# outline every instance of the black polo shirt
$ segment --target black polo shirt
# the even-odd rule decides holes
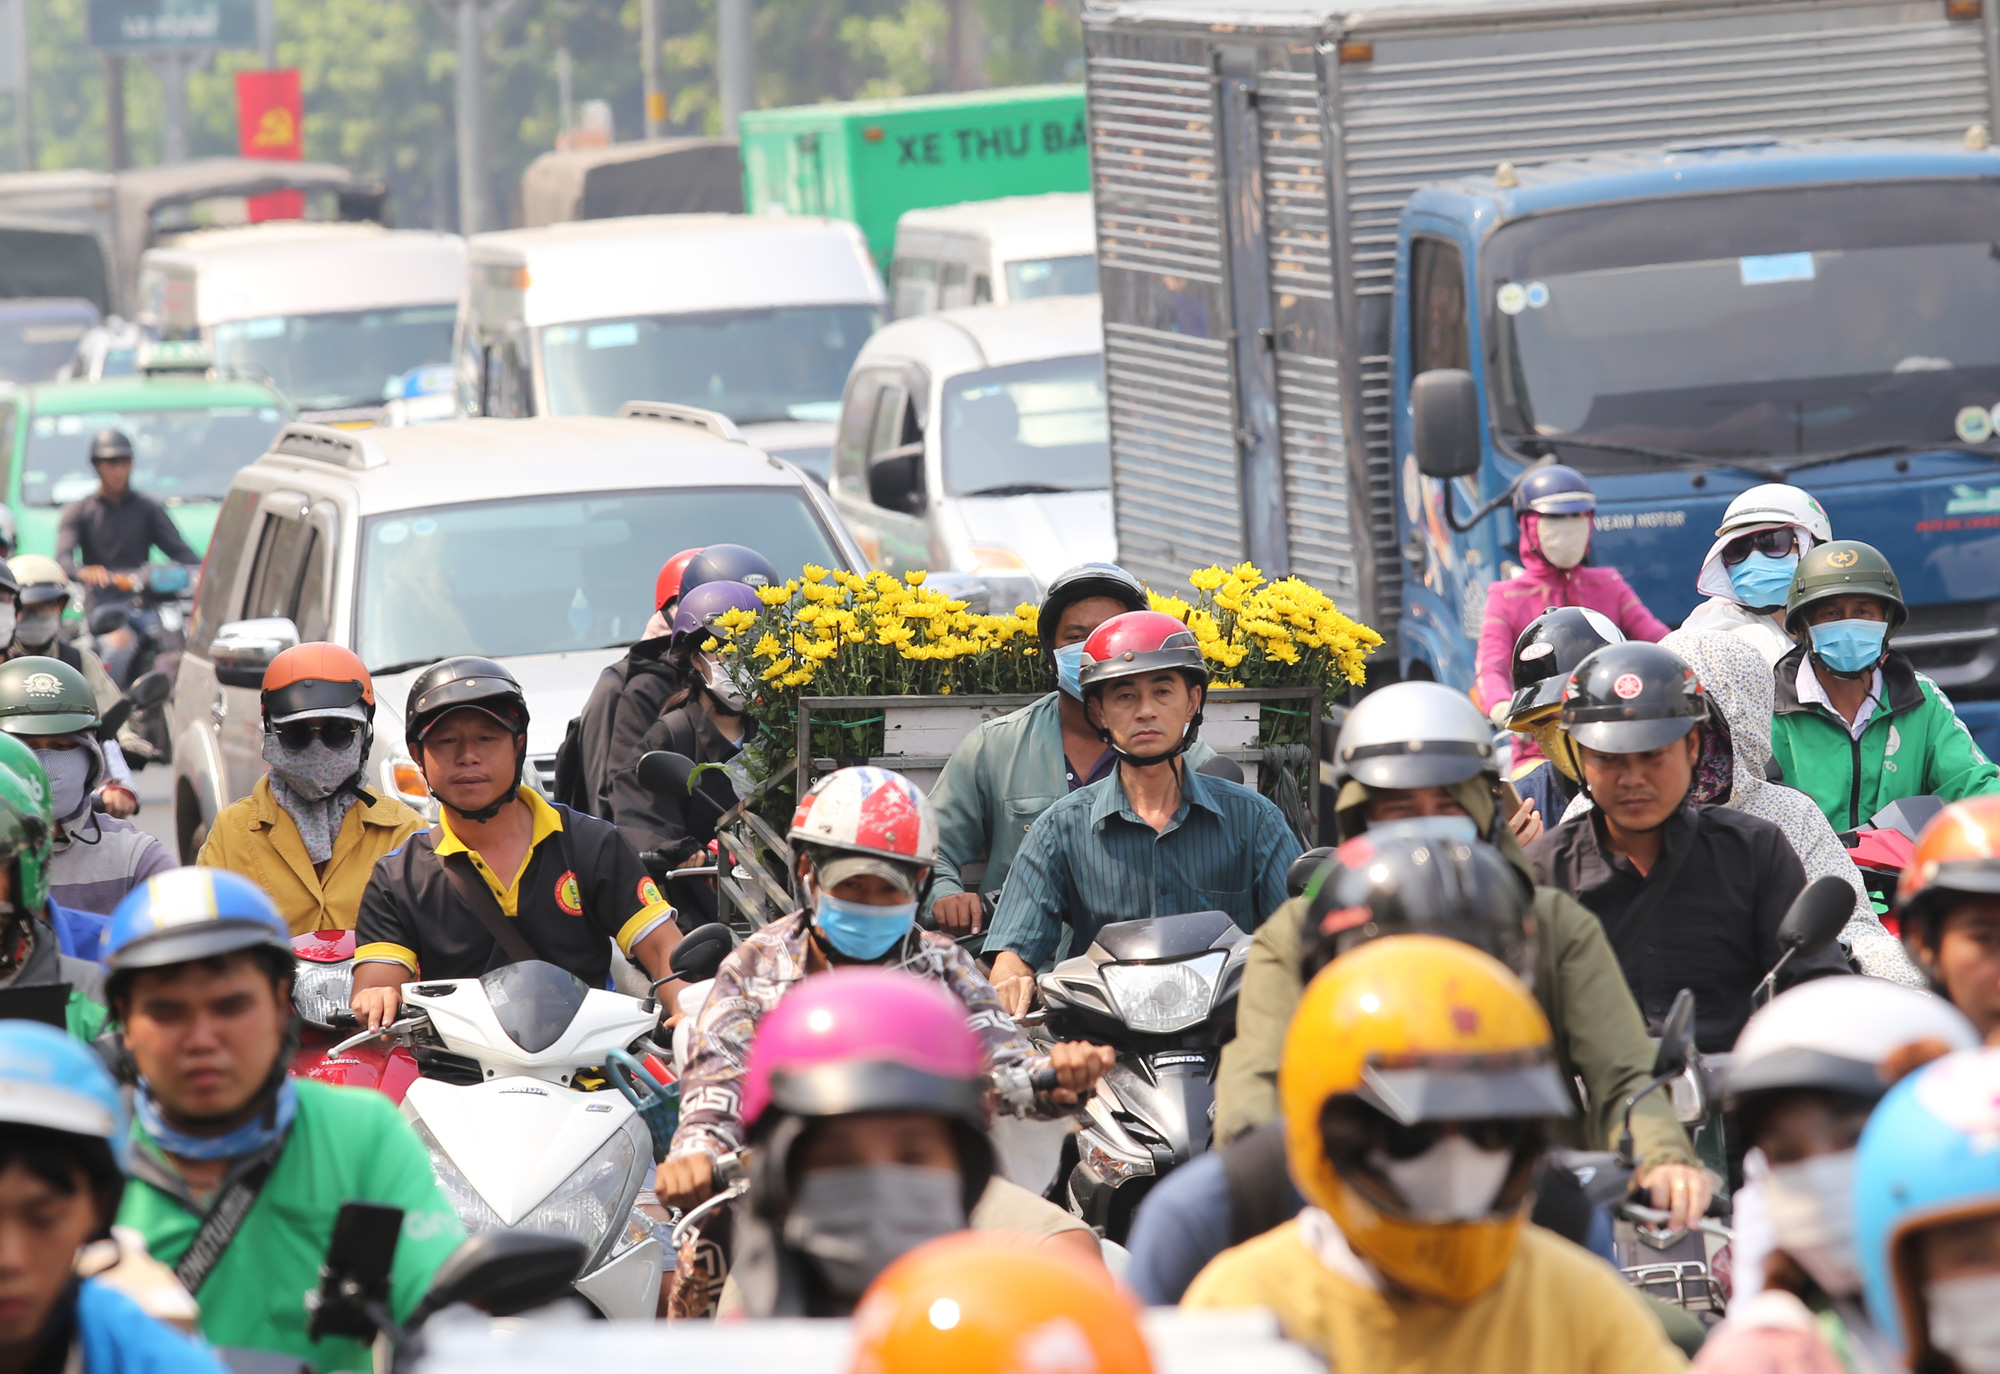
[[[630,845],[611,824],[547,802],[532,788],[523,785],[519,795],[535,815],[530,849],[522,870],[508,883],[498,877],[451,832],[447,823],[417,833],[379,861],[361,901],[356,931],[356,961],[393,961],[428,979],[471,978],[513,962],[459,895],[444,870],[441,856],[465,852],[525,941],[541,958],[570,972],[592,987],[604,987],[609,972],[611,940],[629,957],[634,946],[674,912]]]
[[[1751,993],[1778,958],[1777,929],[1789,905],[1806,885],[1802,864],[1783,832],[1774,823],[1725,807],[1682,806],[1666,823],[1661,856],[1647,877],[1607,841],[1596,809],[1554,827],[1526,849],[1539,884],[1569,892],[1600,919],[1647,1025],[1656,1031],[1682,987],[1696,994],[1696,1041],[1703,1053],[1729,1052],[1749,1015]],[[1822,974],[1850,972],[1838,943],[1811,959],[1792,959],[1781,986]],[[1656,905],[1634,918],[1633,908],[1643,892],[1658,883],[1666,884]]]

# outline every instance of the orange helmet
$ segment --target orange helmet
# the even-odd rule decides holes
[[[654,600],[656,610],[662,610],[668,602],[679,595],[683,574],[687,565],[704,550],[700,546],[681,550],[664,563],[657,576]]]
[[[1906,934],[1915,926],[1930,926],[1955,895],[2000,895],[2000,795],[1987,794],[1948,804],[1923,830],[1897,885],[1896,906]]]
[[[1152,1374],[1152,1361],[1137,1322],[1137,1306],[1102,1266],[1007,1233],[967,1231],[928,1242],[901,1257],[880,1274],[863,1297],[854,1317],[856,1349],[850,1374],[1020,1374],[1039,1369],[1060,1369],[1066,1374]]]
[[[276,725],[295,720],[335,716],[371,723],[375,701],[371,677],[360,658],[347,648],[324,641],[299,644],[280,652],[265,670],[260,698],[266,724]]]

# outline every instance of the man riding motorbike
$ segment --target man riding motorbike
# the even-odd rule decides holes
[[[1281,1077],[1288,1163],[1310,1205],[1298,1218],[1220,1255],[1193,1281],[1184,1307],[1270,1307],[1286,1333],[1341,1370],[1422,1369],[1467,1374],[1528,1369],[1544,1374],[1668,1371],[1682,1363],[1632,1289],[1599,1258],[1526,1223],[1533,1180],[1550,1122],[1573,1110],[1553,1052],[1548,1022],[1527,989],[1498,960],[1457,940],[1417,934],[1376,939],[1335,960],[1308,987],[1287,1036]]]
[[[287,1076],[298,1033],[291,995],[294,962],[288,928],[266,896],[247,879],[225,870],[189,866],[151,879],[119,904],[108,941],[109,994],[136,1077],[130,1173],[118,1221],[138,1231],[201,1304],[200,1332],[213,1344],[285,1355],[324,1370],[364,1371],[373,1368],[366,1345],[345,1336],[308,1340],[305,1296],[316,1289],[336,1216],[344,1201],[371,1201],[404,1210],[393,1263],[389,1308],[406,1319],[464,1233],[415,1132],[387,1097]]]
[[[57,658],[81,673],[93,694],[100,717],[109,712],[123,695],[95,652],[60,635],[62,617],[70,599],[70,580],[54,560],[43,555],[17,555],[8,561],[4,581],[0,581],[0,598],[10,597],[18,612],[8,626],[8,635],[0,640],[0,660],[43,656]],[[107,813],[123,820],[137,812],[138,804],[131,771],[120,741],[103,742],[108,781],[99,793]],[[129,729],[120,733],[130,741]]]
[[[1194,635],[1182,622],[1164,613],[1135,610],[1104,621],[1084,642],[1080,683],[1089,719],[1119,761],[1107,775],[1059,799],[1033,824],[1010,870],[984,949],[992,959],[993,980],[1011,1014],[1024,1013],[1034,996],[1036,970],[1058,952],[1067,931],[1070,950],[1080,953],[1105,924],[1204,910],[1222,910],[1245,931],[1254,931],[1285,899],[1284,874],[1302,846],[1279,808],[1248,786],[1200,774],[1181,757],[1199,731],[1210,673]]]
[[[1652,644],[1623,644],[1600,649],[1580,665],[1565,688],[1559,748],[1572,749],[1592,808],[1549,831],[1526,850],[1539,882],[1569,892],[1597,915],[1648,1024],[1659,1025],[1681,988],[1694,991],[1697,1043],[1708,1054],[1728,1051],[1750,1015],[1750,995],[1779,958],[1777,927],[1806,882],[1799,856],[1777,824],[1728,807],[1699,805],[1695,787],[1709,705],[1698,678],[1672,651]],[[1844,950],[1838,944],[1786,964],[1786,983],[1849,970]]]
[[[2000,1031],[2000,797],[1982,796],[1947,805],[1924,829],[1897,886],[1897,912],[1904,946],[1936,991],[1950,1000],[1972,1023],[1982,1041],[1992,1041]]]
[[[1532,758],[1517,751],[1511,782],[1517,793],[1533,808],[1537,825],[1529,839],[1557,823],[1579,790],[1567,752],[1553,749],[1552,738],[1559,729],[1560,698],[1569,675],[1586,656],[1607,644],[1626,642],[1623,633],[1604,615],[1582,607],[1556,607],[1545,612],[1527,625],[1515,643],[1512,678],[1514,690],[1503,720],[1507,730],[1531,738],[1538,746]]]
[[[1773,667],[1794,649],[1794,642],[1784,623],[1784,606],[1801,556],[1832,539],[1829,517],[1814,497],[1798,487],[1770,482],[1749,488],[1730,501],[1697,577],[1697,590],[1709,596],[1688,615],[1679,628],[1689,632],[1725,632],[1745,639]]]
[[[377,864],[364,892],[357,922],[353,1009],[366,1026],[379,1027],[395,1018],[402,984],[417,980],[477,977],[493,969],[532,958],[555,964],[594,987],[606,986],[613,943],[653,979],[663,979],[680,934],[673,911],[625,838],[609,823],[548,802],[522,780],[527,748],[528,707],[521,686],[500,663],[462,655],[433,664],[412,681],[405,716],[406,743],[441,807],[437,826],[414,834]]]
[[[1336,822],[1344,841],[1366,835],[1373,827],[1422,816],[1463,816],[1528,884],[1533,870],[1502,813],[1489,723],[1464,696],[1438,684],[1415,682],[1388,686],[1361,700],[1349,714],[1335,746]],[[1649,1080],[1653,1049],[1601,925],[1568,894],[1544,886],[1532,892],[1536,995],[1556,1029],[1558,1054],[1587,1091],[1589,1114],[1567,1132],[1572,1143],[1602,1150],[1615,1146],[1624,1102]],[[1254,937],[1238,1000],[1237,1036],[1224,1047],[1217,1085],[1216,1140],[1224,1145],[1279,1114],[1278,1078],[1282,1046],[1305,983],[1310,903],[1302,897],[1286,904]],[[1653,1204],[1683,1219],[1702,1214],[1712,1186],[1668,1105],[1655,1093],[1639,1103],[1632,1119],[1641,1183],[1650,1189]]]
[[[242,872],[271,896],[295,935],[323,929],[354,929],[363,893],[378,860],[425,826],[422,816],[401,801],[366,791],[363,772],[371,743],[375,703],[372,679],[359,657],[340,645],[317,642],[293,646],[274,657],[262,679],[263,758],[271,770],[256,782],[249,797],[233,802],[216,816],[196,863]]]

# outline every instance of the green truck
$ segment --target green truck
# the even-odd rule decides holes
[[[1044,85],[746,112],[739,125],[748,212],[823,215],[849,219],[860,228],[880,268],[887,274],[898,218],[909,209],[1048,192],[1089,190],[1089,171],[1083,87],[1074,85]]]

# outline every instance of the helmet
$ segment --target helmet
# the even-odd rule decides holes
[[[681,584],[686,566],[703,550],[699,547],[681,550],[663,564],[656,578],[654,601],[656,610],[664,610],[667,603],[680,595]]]
[[[1449,785],[1485,774],[1499,775],[1491,722],[1462,694],[1435,682],[1412,681],[1388,685],[1364,697],[1348,714],[1337,739],[1335,749],[1336,781],[1351,779],[1371,788],[1401,789]]]
[[[705,583],[715,581],[733,581],[756,587],[779,585],[783,582],[770,560],[755,550],[742,545],[725,543],[706,546],[686,564],[681,576],[679,589],[682,595]]]
[[[673,615],[672,632],[676,640],[705,631],[713,631],[715,619],[728,611],[741,609],[755,613],[763,608],[754,588],[746,584],[733,581],[716,581],[704,583],[690,590],[681,599]]]
[[[1594,511],[1596,502],[1592,488],[1581,473],[1565,465],[1552,463],[1530,469],[1514,491],[1513,508],[1516,513],[1555,516],[1584,515]]]
[[[1123,612],[1101,623],[1084,642],[1078,685],[1085,700],[1112,680],[1170,670],[1181,672],[1191,686],[1206,687],[1212,678],[1193,630],[1172,615],[1149,610]],[[1175,746],[1156,756],[1140,757],[1117,748],[1108,729],[1099,727],[1098,736],[1124,760],[1143,765],[1162,763],[1179,755],[1197,739],[1204,712],[1198,708]]]
[[[116,1085],[100,1057],[87,1046],[52,1026],[21,1020],[0,1021],[0,1122],[49,1130],[106,1142],[121,1165],[126,1158],[127,1142],[124,1106]]]
[[[1600,647],[1627,642],[1625,636],[1607,616],[1589,608],[1564,606],[1549,609],[1528,624],[1516,640],[1513,655],[1512,683],[1514,690],[1507,717],[1509,724],[1559,704],[1569,676],[1583,659]]]
[[[1531,985],[1537,961],[1530,891],[1522,875],[1492,846],[1471,836],[1470,822],[1461,817],[1436,817],[1377,825],[1341,845],[1306,886],[1307,978],[1341,954],[1377,937],[1413,933],[1445,936],[1486,951]]]
[[[290,930],[271,900],[256,883],[229,870],[209,867],[183,867],[158,874],[126,894],[113,913],[104,946],[104,962],[112,980],[146,969],[163,967],[248,950],[275,950],[291,966]]]
[[[854,1315],[855,1350],[849,1374],[1018,1374],[1042,1370],[1079,1374],[1152,1374],[1152,1364],[1132,1300],[1102,1266],[1003,1232],[962,1232],[925,1243],[896,1260],[869,1287]]]
[[[821,886],[831,887],[853,876],[870,873],[914,894],[918,870],[933,866],[937,853],[937,825],[924,791],[899,773],[871,766],[840,768],[821,779],[797,805],[787,840],[808,850],[838,851],[817,864]]]
[[[1531,1123],[1571,1112],[1571,1101],[1553,1057],[1551,1027],[1532,995],[1501,963],[1469,945],[1437,936],[1401,935],[1371,941],[1327,966],[1307,987],[1287,1032],[1278,1079],[1291,1172],[1307,1199],[1330,1215],[1354,1251],[1406,1289],[1444,1303],[1465,1304],[1501,1280],[1516,1247],[1541,1140]],[[1511,1120],[1521,1123],[1508,1177],[1483,1216],[1438,1221],[1416,1217],[1394,1185],[1370,1161],[1394,1136],[1431,1123]]]
[[[37,554],[17,554],[7,561],[19,588],[19,599],[23,609],[30,609],[56,602],[67,602],[70,597],[70,579],[53,558]]]
[[[128,436],[115,428],[101,429],[93,438],[89,450],[89,459],[94,464],[101,462],[130,462],[133,458],[133,446]]]
[[[1887,559],[1873,546],[1857,541],[1839,540],[1816,547],[1801,557],[1785,606],[1784,621],[1787,631],[1799,638],[1803,614],[1811,605],[1837,596],[1857,594],[1870,595],[1888,602],[1888,633],[1892,635],[1909,617],[1897,576]]]
[[[470,655],[447,658],[422,671],[410,686],[405,717],[406,742],[412,754],[418,757],[422,740],[436,722],[449,712],[466,706],[481,710],[515,735],[524,735],[530,719],[523,688],[506,668],[490,659]]]
[[[1802,489],[1787,484],[1769,483],[1754,486],[1737,495],[1730,503],[1715,534],[1722,537],[1758,528],[1782,525],[1797,525],[1808,531],[1817,545],[1832,540],[1830,522],[1819,502]]]
[[[95,695],[80,671],[55,658],[27,656],[0,663],[0,729],[16,735],[57,736],[95,730],[100,722]]]
[[[1980,1042],[1968,1019],[1946,1000],[1927,992],[1870,977],[1815,980],[1784,992],[1752,1015],[1738,1038],[1727,1070],[1726,1101],[1729,1110],[1739,1110],[1758,1095],[1796,1089],[1816,1089],[1876,1101],[1890,1086],[1879,1066],[1892,1053],[1919,1041],[1936,1040],[1951,1050],[1971,1048]]]
[[[1957,894],[2000,896],[2000,795],[1987,794],[1948,804],[1925,826],[1897,883],[1896,908],[1906,937],[1920,927],[1930,941],[1935,939],[1935,923]]]
[[[47,912],[48,870],[51,857],[54,827],[47,776],[32,751],[12,736],[0,732],[0,867],[11,865],[15,870],[15,902],[17,910],[40,918]]]
[[[1631,642],[1606,646],[1588,655],[1569,677],[1562,694],[1561,725],[1569,742],[1604,753],[1631,754],[1652,751],[1682,738],[1710,716],[1706,696],[1692,670],[1675,654],[1652,643]]]
[[[1058,622],[1065,610],[1076,602],[1097,597],[1107,597],[1120,603],[1126,611],[1148,610],[1149,599],[1144,585],[1133,575],[1115,564],[1106,562],[1088,562],[1073,566],[1058,575],[1049,585],[1041,603],[1036,624],[1044,656],[1052,654]]]
[[[11,569],[5,561],[0,561],[0,595],[4,595],[10,601],[17,598],[20,590],[18,581]],[[0,530],[0,541],[5,541],[11,548],[12,533]],[[0,511],[7,511],[6,507],[0,505]]]
[[[372,680],[361,659],[346,647],[323,641],[298,644],[279,653],[271,662],[263,675],[260,701],[265,722],[274,725],[291,721],[330,717],[372,722],[375,703]]]
[[[1857,1150],[1855,1169],[1855,1239],[1867,1313],[1903,1368],[1925,1369],[1932,1350],[1912,1240],[1925,1226],[2000,1212],[2000,1154],[1991,1145],[2000,1134],[2000,1049],[1980,1048],[1953,1053],[1904,1078],[1886,1095],[1869,1118]]]

